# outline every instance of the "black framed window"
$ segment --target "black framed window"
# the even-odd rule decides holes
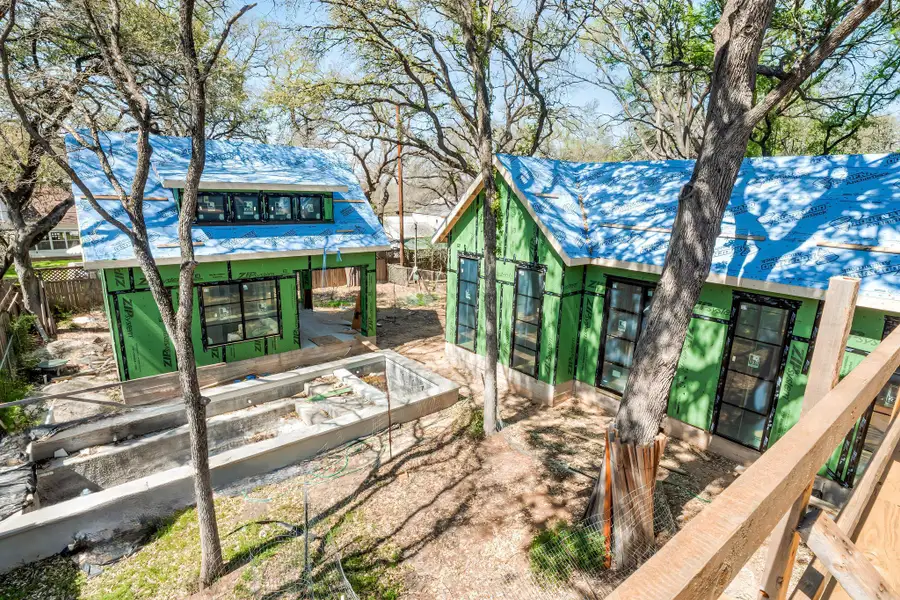
[[[544,280],[544,275],[543,271],[521,267],[517,267],[515,281],[515,303],[511,352],[511,367],[531,377],[536,377],[540,350],[540,335],[542,320],[542,304]]]
[[[597,386],[619,394],[623,393],[631,370],[636,344],[644,328],[655,286],[649,283],[609,279],[605,295],[602,345],[597,377]]]
[[[775,407],[775,399],[782,368],[783,357],[788,342],[793,313],[792,307],[757,303],[738,298],[736,318],[731,346],[726,359],[724,384],[722,389],[720,406],[715,427],[715,433],[745,446],[762,451],[765,441],[768,424]]]
[[[210,193],[202,192],[198,195],[197,218],[197,222],[226,222],[228,219],[228,199],[226,194],[222,193]]]
[[[296,212],[297,216],[297,220],[304,221],[320,221],[324,219],[323,210],[323,197],[320,195],[302,195],[297,198],[297,207]]]
[[[294,198],[290,195],[278,195],[270,194],[266,196],[267,219],[270,221],[290,221],[294,220]]]
[[[231,194],[231,204],[234,222],[255,222],[262,220],[262,212],[260,209],[260,198],[258,194]]]
[[[277,279],[267,279],[258,281],[208,285],[200,286],[201,316],[205,346],[210,347],[279,335],[281,330],[280,313],[280,299]]]
[[[250,223],[263,222],[304,223],[325,221],[326,196],[321,194],[274,193],[270,194],[254,192],[228,193],[220,192],[199,192],[196,222],[205,224],[220,223]]]
[[[476,352],[479,280],[479,262],[476,258],[459,257],[458,278],[457,327],[456,336],[456,344],[471,351]]]
[[[889,415],[893,410],[895,404],[900,393],[900,367],[892,375],[888,382],[875,398],[876,410]],[[900,323],[900,317],[896,317],[886,316],[885,323],[882,340],[895,330]]]

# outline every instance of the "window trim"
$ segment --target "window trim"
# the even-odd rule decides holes
[[[617,282],[642,288],[642,303],[646,301],[648,291],[657,289],[657,282],[613,276],[607,276],[603,298],[604,303],[603,308],[601,333],[594,385],[598,388],[610,393],[618,397],[622,397],[622,392],[601,384],[603,363],[607,362],[626,368],[622,365],[605,360],[606,345],[611,297],[612,284]],[[635,341],[635,349],[643,329],[644,315],[642,310],[637,313],[630,313],[639,317],[638,329],[638,335]]]
[[[263,277],[257,278],[212,282],[196,284],[200,316],[201,336],[204,350],[264,339],[283,337],[283,327],[281,305],[280,277]],[[261,282],[270,281],[275,282],[276,306],[276,311],[278,327],[278,332],[261,336],[247,337],[241,340],[212,344],[208,343],[206,318],[205,313],[205,303],[203,297],[203,289],[209,287],[237,285],[239,292],[239,300],[241,311],[241,322],[242,332],[246,335],[246,320],[243,289],[243,284]]]
[[[773,426],[788,356],[793,339],[797,314],[802,302],[785,298],[761,295],[733,290],[731,311],[717,385],[710,428],[711,433],[736,444],[762,453],[768,449],[771,432]],[[739,307],[743,302],[788,310],[788,318],[782,344],[768,412],[765,416],[765,422],[762,439],[759,447],[755,448],[719,433],[718,428],[721,408],[724,400],[724,391],[733,345],[738,317]]]
[[[478,337],[479,311],[481,288],[481,271],[480,256],[460,251],[457,254],[457,305],[455,319],[454,345],[458,346],[464,350],[473,352],[477,354],[478,344]],[[476,297],[474,306],[475,308],[475,323],[473,341],[473,349],[469,350],[459,344],[459,317],[460,291],[462,280],[461,276],[462,272],[461,264],[463,259],[471,260],[475,262],[476,266]]]
[[[225,226],[263,224],[279,225],[284,224],[334,224],[334,211],[332,206],[331,218],[326,220],[326,200],[330,199],[334,202],[333,194],[325,192],[303,192],[251,191],[234,191],[200,190],[197,196],[208,195],[225,195],[225,219],[220,221],[200,221],[196,210],[193,220],[193,226]],[[249,197],[256,195],[260,216],[260,220],[237,220],[234,200],[236,196]],[[287,220],[269,219],[269,196],[291,197],[291,219]],[[318,198],[320,205],[321,219],[300,219],[300,200],[305,197]],[[180,204],[182,190],[178,190],[178,204]]]
[[[543,321],[543,301],[546,273],[546,268],[542,265],[528,266],[516,263],[513,290],[513,318],[511,324],[511,331],[509,364],[511,368],[527,376],[537,379],[539,374]],[[540,296],[536,298],[538,302],[538,315],[536,349],[532,350],[523,346],[517,346],[523,349],[535,353],[534,372],[529,373],[514,366],[514,357],[516,346],[516,325],[518,321],[518,289],[520,269],[537,273],[540,277],[541,289]],[[521,321],[530,325],[536,325],[525,321]]]

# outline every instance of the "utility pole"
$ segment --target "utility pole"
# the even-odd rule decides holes
[[[403,197],[403,176],[402,153],[401,130],[400,107],[396,103],[397,145],[397,166],[398,198],[399,230],[400,256],[400,265],[405,267],[405,247],[404,224]]]

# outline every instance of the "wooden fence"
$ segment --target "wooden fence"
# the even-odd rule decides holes
[[[321,269],[313,270],[312,284],[314,289],[329,287],[354,286],[360,286],[359,276],[360,272],[359,267],[348,267],[346,268],[330,268],[323,271]],[[376,260],[376,280],[383,283],[388,281],[388,267],[385,259],[381,258]]]
[[[36,274],[44,283],[49,305],[65,311],[81,311],[92,310],[103,306],[103,292],[101,282],[96,272],[87,271],[80,266],[59,267],[35,269]]]
[[[22,313],[22,302],[16,286],[6,286],[4,291],[0,291],[0,329],[0,371],[7,373],[10,377],[14,377],[18,362],[14,352],[12,334],[10,330],[11,321]]]
[[[894,416],[882,442],[836,521],[823,514],[812,513],[804,515],[816,473],[866,410],[900,364],[900,327],[894,331],[839,383],[835,384],[850,327],[859,281],[846,278],[833,278],[828,289],[800,421],[639,569],[610,595],[607,600],[689,600],[718,598],[768,536],[768,556],[758,598],[786,599],[797,548],[801,538],[818,559],[808,567],[792,597],[800,600],[819,599],[832,576],[853,600],[898,598],[896,593],[852,541],[863,515],[900,441],[900,429]],[[884,530],[884,536],[893,538],[897,533]]]

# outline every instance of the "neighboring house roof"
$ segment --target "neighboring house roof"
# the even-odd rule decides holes
[[[24,210],[24,216],[26,223],[36,222],[69,196],[71,192],[63,188],[55,187],[43,187],[35,190],[30,203]],[[70,208],[63,216],[55,229],[68,230],[78,230],[76,211]],[[12,227],[6,207],[0,201],[0,228],[8,228]]]
[[[805,297],[822,298],[830,277],[841,275],[861,278],[860,304],[900,313],[900,154],[871,155],[745,158],[725,214],[708,281]],[[690,180],[694,161],[579,163],[529,157],[498,155],[494,164],[568,266],[588,264],[659,273],[663,266],[681,187]],[[435,235],[435,241],[442,240],[482,188],[478,178]]]
[[[197,261],[235,260],[283,256],[344,252],[388,250],[389,242],[365,197],[352,170],[339,154],[325,150],[208,139],[206,165],[201,180],[201,189],[244,189],[268,191],[334,191],[334,223],[304,224],[277,224],[193,225]],[[177,236],[177,209],[172,188],[181,187],[186,176],[191,151],[189,138],[151,136],[152,154],[150,176],[145,187],[144,214],[154,256],[160,264],[177,263],[180,255]],[[103,219],[73,186],[79,218],[85,265],[89,268],[137,265],[130,242],[115,226]],[[69,163],[111,215],[127,223],[127,216],[117,197],[94,152],[81,146],[71,135],[66,137]],[[102,143],[117,178],[127,189],[134,175],[136,133],[102,133]]]

